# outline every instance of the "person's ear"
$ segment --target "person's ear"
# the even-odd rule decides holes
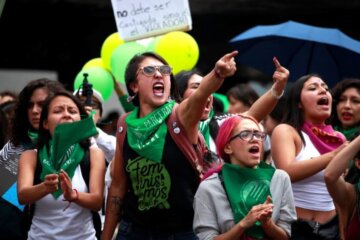
[[[136,95],[137,94],[139,90],[138,89],[138,85],[137,81],[135,81],[131,83],[130,84],[129,86],[132,91],[133,91],[134,95]]]
[[[227,143],[224,148],[224,152],[229,155],[231,155],[233,152],[231,145],[228,143]]]

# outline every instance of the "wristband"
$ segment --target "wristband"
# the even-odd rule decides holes
[[[274,89],[274,87],[271,88],[271,93],[274,98],[278,100],[279,99],[283,96],[284,92],[284,90],[282,90],[282,91],[278,96],[276,93]]]

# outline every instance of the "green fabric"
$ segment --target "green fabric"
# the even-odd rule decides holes
[[[62,168],[66,172],[72,180],[76,168],[84,156],[84,151],[78,143],[83,140],[95,135],[98,134],[93,119],[92,114],[90,116],[80,121],[69,123],[60,124],[56,126],[53,137],[46,146],[39,149],[39,160],[42,165],[42,170],[40,178],[44,182],[46,174],[59,173]],[[54,198],[58,198],[62,193],[59,185],[59,190],[53,193]]]
[[[348,129],[343,129],[343,128],[339,126],[334,126],[335,130],[341,132],[345,136],[347,140],[351,140],[356,137],[360,130],[360,127],[355,127]]]
[[[245,217],[254,205],[263,204],[266,200],[267,196],[271,196],[270,189],[270,183],[275,171],[273,167],[261,161],[257,168],[244,168],[236,165],[225,163],[221,172],[224,182],[225,189],[234,215],[234,220],[236,224]],[[245,235],[260,239],[265,238],[265,234],[258,220],[253,226],[245,231]]]
[[[127,136],[128,142],[130,147],[141,156],[142,156],[158,163],[162,162],[161,161],[165,142],[165,138],[167,131],[167,126],[165,120],[170,114],[175,103],[176,102],[172,101],[165,104],[158,108],[154,111],[146,116],[142,118],[137,118],[139,109],[137,108],[133,111],[126,117],[125,121],[128,127],[127,130]]]
[[[36,145],[38,140],[38,132],[36,131],[32,131],[28,130],[28,135],[32,143]]]
[[[214,114],[214,112],[212,109],[209,115],[208,119],[204,120],[205,121],[200,121],[198,127],[199,130],[202,134],[208,147],[210,146],[210,127],[209,129],[210,122]]]
[[[335,126],[334,128],[335,130],[340,132],[345,136],[346,140],[350,141],[351,140],[355,138],[358,134],[360,130],[360,127],[356,127],[348,129],[344,129],[339,126]],[[353,167],[354,165],[354,160],[350,160],[348,166],[349,169]]]
[[[134,103],[128,102],[127,98],[128,100],[128,95],[126,94],[124,95],[120,97],[119,96],[119,100],[125,112],[129,112],[134,110],[135,108],[136,107],[132,104]]]

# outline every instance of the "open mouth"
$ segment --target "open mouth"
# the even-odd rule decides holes
[[[164,85],[165,84],[158,82],[154,84],[153,87],[153,92],[155,96],[159,96],[160,97],[164,95]]]
[[[342,117],[346,120],[350,119],[351,117],[352,119],[352,114],[348,112],[344,112],[340,114],[342,115]]]
[[[323,106],[328,106],[329,102],[329,99],[327,97],[323,97],[317,101],[317,104]]]
[[[250,153],[255,154],[259,153],[260,151],[260,150],[259,146],[252,146],[249,150]]]

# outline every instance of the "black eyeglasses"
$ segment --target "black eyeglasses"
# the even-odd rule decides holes
[[[248,142],[254,139],[263,141],[265,139],[266,135],[266,133],[259,131],[244,130],[237,134],[231,137],[228,142],[229,142],[237,138],[239,138],[245,141],[249,141]]]
[[[170,66],[166,65],[161,65],[163,66],[146,66],[139,68],[138,73],[141,71],[142,71],[144,75],[151,77],[154,76],[156,71],[158,71],[163,75],[170,75],[172,71],[172,68]]]

